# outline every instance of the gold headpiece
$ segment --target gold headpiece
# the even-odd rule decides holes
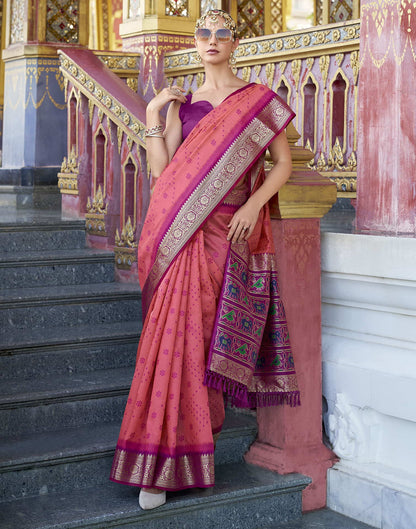
[[[218,22],[218,17],[224,18],[224,27],[230,29],[233,34],[233,38],[236,39],[237,37],[237,31],[236,24],[232,17],[228,13],[224,11],[219,9],[209,10],[197,20],[196,24],[195,29],[197,29],[204,26],[207,19],[208,19],[214,23]]]

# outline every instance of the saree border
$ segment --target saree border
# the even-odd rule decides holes
[[[293,111],[288,107],[284,107],[277,98],[273,98],[251,121],[243,130],[198,185],[178,211],[158,246],[155,259],[143,289],[143,309],[146,314],[153,294],[170,265],[201,225],[227,195],[239,180],[257,161],[269,144],[286,126],[293,117]]]
[[[110,479],[112,481],[128,485],[174,491],[197,487],[206,488],[214,486],[215,480],[214,453],[193,453],[170,456],[163,454],[154,454],[143,451],[137,452],[117,447],[115,453]]]

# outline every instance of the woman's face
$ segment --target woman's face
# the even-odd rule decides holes
[[[228,62],[232,52],[238,47],[238,39],[234,40],[232,39],[226,42],[217,38],[216,33],[217,29],[224,29],[224,19],[218,16],[215,22],[208,18],[206,19],[204,27],[210,30],[211,34],[208,40],[203,40],[196,37],[195,41],[195,45],[203,62],[207,64],[218,64],[224,62]]]

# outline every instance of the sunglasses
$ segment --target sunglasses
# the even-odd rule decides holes
[[[216,30],[214,34],[217,41],[222,43],[229,42],[233,39],[233,35],[230,29],[225,28],[221,28]],[[212,33],[210,29],[206,28],[198,28],[195,33],[195,37],[197,40],[205,42],[210,40]]]

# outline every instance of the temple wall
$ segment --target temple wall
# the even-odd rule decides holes
[[[328,473],[328,507],[353,518],[382,529],[408,529],[415,527],[416,497],[416,272],[416,239],[408,238],[332,233],[323,233],[322,238],[322,318],[323,392],[328,408],[324,416],[325,425],[335,452],[340,460]]]

